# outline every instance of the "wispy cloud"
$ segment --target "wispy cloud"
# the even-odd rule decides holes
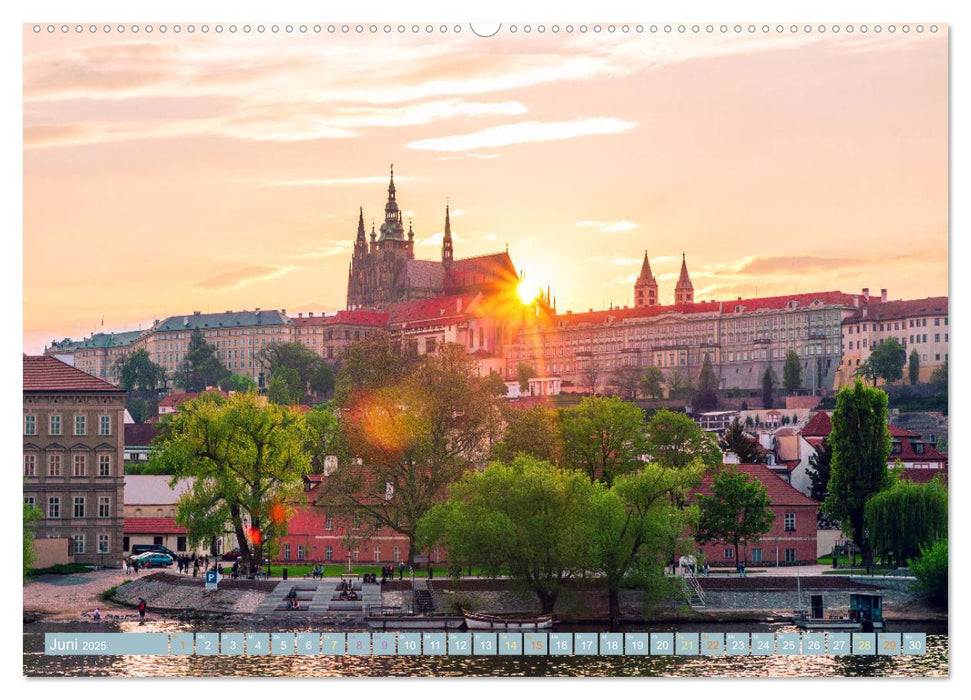
[[[416,245],[423,247],[441,246],[444,238],[444,232],[440,231],[416,242]],[[458,236],[453,231],[452,238],[454,243],[460,244],[466,242],[466,239]]]
[[[812,256],[758,256],[760,257],[747,258],[740,262],[735,271],[740,274],[753,275],[779,273],[809,273],[824,269],[831,270],[838,268],[855,267],[865,263],[861,260],[853,258],[832,258]]]
[[[636,223],[624,220],[611,222],[585,220],[577,222],[574,225],[578,227],[586,227],[595,228],[600,232],[604,233],[617,232],[626,232],[640,227]]]
[[[252,284],[272,280],[291,273],[298,269],[296,266],[253,266],[231,271],[206,279],[195,284],[196,287],[217,291],[225,291],[238,288]]]
[[[486,128],[472,133],[418,140],[407,144],[409,148],[424,150],[452,152],[498,147],[521,144],[566,140],[584,136],[618,134],[633,128],[636,123],[613,118],[591,118],[560,122],[545,122],[529,121]]]
[[[353,248],[353,241],[349,239],[342,239],[340,240],[331,240],[326,246],[315,248],[298,253],[294,253],[288,257],[294,259],[308,259],[327,258],[340,255],[345,255]]]

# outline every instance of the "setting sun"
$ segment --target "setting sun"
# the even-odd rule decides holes
[[[519,298],[523,304],[528,305],[535,301],[538,295],[538,290],[530,283],[525,280],[519,282],[517,289],[517,293]]]

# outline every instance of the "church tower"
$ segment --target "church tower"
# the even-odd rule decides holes
[[[446,205],[446,215],[443,241],[442,248],[442,263],[447,266],[450,265],[453,260],[453,244],[450,226],[449,204]]]
[[[682,265],[679,278],[675,288],[675,304],[689,304],[693,303],[693,286],[689,277],[686,265],[685,255],[683,255]]]
[[[635,307],[653,306],[658,305],[659,301],[658,296],[658,285],[655,278],[652,273],[648,257],[647,250],[645,253],[640,274],[635,283]]]

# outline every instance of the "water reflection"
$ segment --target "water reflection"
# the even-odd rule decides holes
[[[869,676],[906,677],[944,676],[948,675],[948,637],[921,626],[893,631],[927,631],[927,653],[923,656],[866,657],[788,656],[655,657],[579,656],[522,657],[376,656],[363,657],[297,656],[102,656],[45,656],[43,649],[45,632],[164,632],[283,631],[279,625],[253,625],[222,629],[169,621],[158,621],[140,625],[133,621],[93,626],[89,624],[33,624],[24,626],[24,674],[29,676],[230,677],[276,676],[283,677],[488,676],[751,677],[802,677]],[[788,632],[795,629],[783,626],[721,625],[678,625],[680,631],[755,631]],[[322,631],[303,624],[285,631]],[[578,627],[568,631],[592,631]],[[653,626],[652,631],[669,631]],[[642,627],[626,631],[645,631]]]

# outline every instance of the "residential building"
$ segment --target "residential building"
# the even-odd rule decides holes
[[[323,314],[315,315],[311,311],[305,316],[300,312],[296,318],[291,318],[293,325],[293,342],[299,343],[326,360],[329,364],[335,364],[347,346],[365,338],[376,330],[387,330],[389,313],[371,310],[340,310],[329,316]]]
[[[739,560],[750,566],[764,567],[815,564],[817,560],[817,513],[819,504],[798,491],[764,465],[758,464],[725,465],[760,482],[765,488],[770,503],[769,508],[776,518],[770,530],[759,538],[749,542],[739,552]],[[697,545],[698,550],[712,566],[733,566],[735,562],[733,545],[729,542],[717,542]],[[706,474],[694,495],[711,495],[712,474]]]
[[[175,519],[179,498],[193,487],[194,479],[190,478],[184,479],[171,486],[172,477],[167,475],[126,475],[124,479],[125,486],[124,505],[124,534],[123,547],[126,557],[134,544],[151,544],[164,546],[177,553],[191,553],[185,527],[176,524]],[[199,554],[209,550],[205,548],[198,548]]]
[[[153,422],[145,422],[143,423],[125,423],[124,428],[124,463],[142,463],[147,462],[151,451],[151,442],[157,434],[157,424]]]
[[[73,359],[67,363],[89,374],[114,384],[120,381],[116,364],[119,358],[128,354],[132,349],[133,344],[143,335],[145,331],[128,331],[116,333],[95,333],[79,342],[68,339],[53,343],[44,353],[64,360],[69,356]]]
[[[852,382],[861,364],[866,362],[875,346],[892,337],[906,349],[908,357],[913,349],[918,352],[920,381],[928,381],[933,371],[947,361],[949,353],[949,332],[948,297],[929,297],[924,299],[888,301],[886,289],[882,289],[880,298],[871,297],[865,287],[858,308],[843,320],[841,337],[842,363],[838,374],[837,387]],[[902,382],[909,382],[907,365],[905,363]]]
[[[35,526],[35,539],[70,537],[75,562],[120,567],[123,551],[122,540],[124,480],[123,469],[123,433],[126,392],[51,356],[33,356],[23,355],[23,489],[25,501],[39,508],[43,515]]]

